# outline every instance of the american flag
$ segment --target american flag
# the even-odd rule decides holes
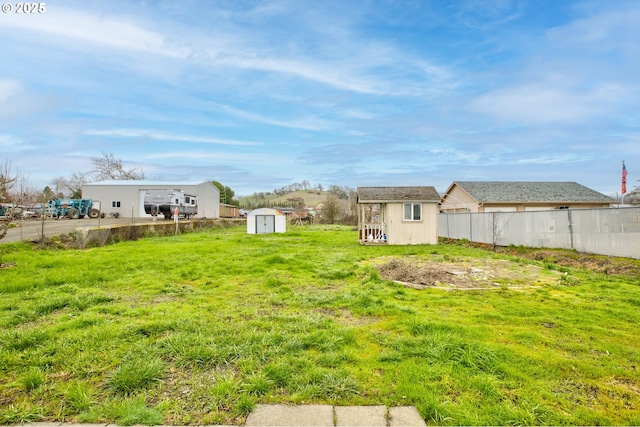
[[[627,170],[625,165],[623,161],[622,170],[622,180],[621,193],[624,195],[626,192],[626,184]]]

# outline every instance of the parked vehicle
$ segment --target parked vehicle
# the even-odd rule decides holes
[[[0,204],[0,219],[5,220],[19,219],[22,212],[22,208],[18,206],[11,204]]]
[[[23,206],[22,207],[22,211],[20,215],[21,219],[40,219],[44,211],[46,211],[46,203],[39,203]],[[95,208],[95,203],[94,206]]]
[[[155,216],[162,214],[166,219],[170,219],[174,213],[176,207],[180,215],[186,218],[197,215],[198,201],[198,196],[187,194],[180,190],[148,190],[145,195],[144,204],[145,213]]]
[[[56,218],[65,217],[72,219],[78,219],[87,216],[94,219],[100,216],[99,206],[96,202],[95,207],[92,199],[55,199],[47,202],[46,211],[47,209],[47,214],[51,215]]]

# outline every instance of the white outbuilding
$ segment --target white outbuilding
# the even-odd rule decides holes
[[[261,208],[251,211],[247,216],[247,234],[254,234],[281,233],[286,232],[286,217],[279,210],[270,208]]]
[[[90,199],[100,202],[100,209],[102,213],[108,215],[117,213],[121,217],[141,218],[152,216],[145,212],[144,205],[145,195],[151,190],[176,190],[197,197],[197,211],[196,218],[220,218],[220,191],[212,182],[170,181],[129,180],[107,180],[82,185],[82,195],[84,199]]]

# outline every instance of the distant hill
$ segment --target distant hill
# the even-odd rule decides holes
[[[320,203],[324,201],[329,193],[325,191],[309,190],[300,190],[298,191],[292,192],[282,196],[278,196],[274,194],[267,195],[263,198],[256,197],[255,195],[242,197],[238,199],[242,208],[247,206],[251,207],[259,205],[258,204],[267,202],[271,205],[278,205],[285,206],[290,204],[289,199],[293,199],[300,198],[304,200],[304,207],[315,208]]]

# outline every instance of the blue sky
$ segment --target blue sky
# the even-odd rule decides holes
[[[326,186],[429,185],[442,192],[455,180],[575,181],[614,197],[620,189],[622,159],[628,167],[628,188],[638,184],[640,165],[640,1],[377,0],[169,1],[46,1],[44,14],[27,14],[7,13],[0,13],[0,161],[8,160],[40,190],[54,178],[90,169],[89,159],[107,152],[144,171],[148,179],[177,180],[218,180],[243,196],[306,180]]]

